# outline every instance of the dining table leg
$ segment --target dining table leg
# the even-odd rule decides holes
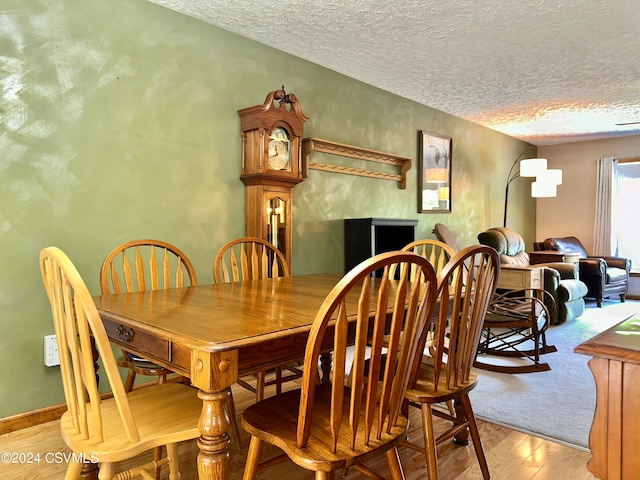
[[[465,428],[455,436],[453,440],[456,444],[461,445],[469,445],[469,429]],[[464,421],[468,418],[467,417],[461,401],[458,399],[454,399],[454,408],[456,413],[456,417]]]
[[[99,468],[97,463],[85,462],[82,467],[80,475],[80,480],[98,480]]]
[[[198,396],[202,401],[203,406],[198,422],[200,436],[197,442],[200,451],[197,458],[198,476],[200,480],[227,480],[229,476],[229,463],[230,457],[229,448],[230,438],[227,432],[230,426],[227,405],[230,386],[236,382],[238,377],[238,352],[234,350],[211,352],[195,349],[191,353],[191,383],[198,388]]]
[[[227,431],[230,426],[225,407],[225,403],[228,395],[228,391],[206,391],[201,389],[198,394],[203,403],[203,408],[198,424],[200,432],[200,437],[197,443],[200,450],[197,461],[199,480],[226,480],[229,476],[229,464],[230,456],[228,447],[230,440]]]

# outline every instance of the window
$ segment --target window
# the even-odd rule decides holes
[[[612,226],[613,244],[615,248],[614,254],[623,257],[630,258],[632,262],[632,269],[640,272],[640,224],[637,220],[640,203],[640,158],[625,160],[619,160],[617,168],[617,184],[614,189],[614,193],[612,205],[613,211],[613,222]]]

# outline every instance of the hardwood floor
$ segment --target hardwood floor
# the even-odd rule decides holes
[[[596,478],[586,469],[586,462],[591,458],[589,453],[489,423],[480,422],[480,431],[491,474],[493,480],[588,480]],[[59,422],[55,421],[9,433],[0,436],[0,453],[40,454],[40,463],[7,464],[0,457],[0,478],[4,480],[18,480],[63,479],[66,466],[62,454],[69,451],[60,437]],[[439,449],[440,480],[482,480],[473,446],[460,446],[448,442]],[[400,455],[407,480],[427,479],[423,455],[405,448],[400,448]],[[284,478],[291,480],[314,479],[313,473],[301,469],[287,461],[264,472],[258,477],[263,479]],[[197,479],[196,458],[198,450],[194,440],[180,445],[182,480]],[[243,436],[243,449],[237,451],[235,443],[230,443],[231,461],[231,480],[241,480],[248,446],[248,436]],[[253,401],[253,394],[234,385],[234,396],[239,413]],[[411,425],[410,438],[422,438],[419,411],[412,407],[410,414]],[[388,478],[385,460],[381,459],[376,463],[370,463],[374,470]],[[356,480],[367,478],[352,470],[346,478]],[[265,449],[264,458],[274,454],[275,450]],[[436,426],[444,426],[443,421],[436,421]],[[168,473],[163,471],[163,479],[168,478]]]

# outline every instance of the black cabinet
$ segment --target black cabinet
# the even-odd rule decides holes
[[[399,250],[415,240],[415,230],[419,220],[405,219],[362,218],[358,219],[344,219],[345,247],[345,273],[363,261],[377,254],[389,251]]]

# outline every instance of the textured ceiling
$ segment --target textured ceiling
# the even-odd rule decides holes
[[[537,145],[546,145],[640,133],[640,124],[615,126],[617,123],[640,122],[640,4],[635,0],[377,0],[149,0],[156,3],[318,64],[384,90],[497,130]]]

